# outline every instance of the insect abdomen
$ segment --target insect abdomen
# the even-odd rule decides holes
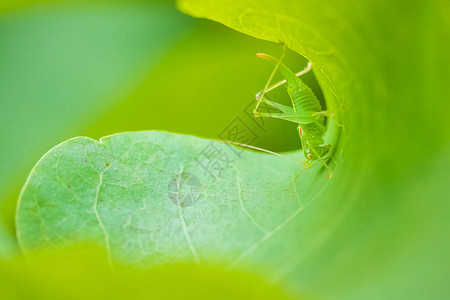
[[[291,98],[296,111],[311,111],[318,112],[322,111],[320,103],[317,98],[314,94],[311,89],[301,82],[299,82],[299,86],[293,87],[288,87],[288,93]]]

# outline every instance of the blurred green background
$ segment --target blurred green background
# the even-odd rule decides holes
[[[95,138],[118,132],[156,129],[218,139],[220,134],[238,115],[259,136],[252,144],[276,151],[295,149],[300,146],[294,124],[269,119],[257,124],[248,114],[254,106],[254,96],[265,84],[271,71],[271,66],[254,57],[254,53],[263,52],[279,55],[282,51],[280,45],[245,36],[212,21],[194,19],[179,12],[172,1],[60,1],[2,3],[0,15],[0,197],[2,224],[0,231],[2,244],[0,255],[9,255],[17,252],[14,234],[14,215],[17,198],[31,168],[44,153],[57,144],[74,136],[89,136]],[[306,66],[306,60],[295,53],[288,52],[285,63],[300,70]],[[323,102],[323,97],[312,72],[304,76],[304,81],[313,88]],[[280,89],[273,94],[282,102],[288,100]]]

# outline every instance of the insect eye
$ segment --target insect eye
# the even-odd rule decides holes
[[[312,155],[311,154],[307,154],[307,158],[311,159],[312,157]]]

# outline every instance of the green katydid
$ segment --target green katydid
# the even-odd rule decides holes
[[[298,124],[298,129],[304,154],[307,159],[304,163],[305,168],[311,166],[313,161],[318,160],[328,169],[330,169],[327,164],[330,154],[331,145],[324,143],[324,137],[326,130],[324,123],[324,116],[330,114],[322,110],[319,100],[312,91],[298,76],[302,75],[311,69],[311,62],[306,69],[296,74],[281,62],[284,55],[284,51],[279,60],[269,55],[261,53],[256,54],[257,57],[262,58],[272,63],[275,67],[264,89],[256,95],[257,103],[253,112],[255,117],[263,117],[278,118]],[[269,100],[265,94],[270,91],[282,85],[286,83],[287,92],[292,102],[292,107],[286,106]],[[267,113],[259,112],[257,108],[263,103],[280,111],[279,113]],[[271,81],[274,75],[278,70],[284,78],[284,80],[274,85],[269,87]],[[329,176],[331,179],[332,171]]]

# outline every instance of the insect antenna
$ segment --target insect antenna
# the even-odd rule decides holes
[[[224,142],[243,147],[248,148],[267,153],[285,158],[296,162],[297,163],[301,162],[300,161],[295,159],[289,158],[283,155],[269,150],[254,146],[237,142],[225,140]],[[289,189],[291,189],[296,182],[298,178],[305,170],[311,166],[312,165],[304,165],[303,169],[298,173],[296,175],[292,181],[291,182]]]
[[[280,154],[269,150],[254,146],[237,142],[231,141],[224,141],[228,143],[229,143],[243,147],[252,149],[263,152],[278,156],[284,156]]]
[[[255,150],[273,155],[281,157],[288,160],[293,161],[297,163],[301,162],[300,160],[289,157],[286,156],[269,150],[262,148],[250,145],[237,142],[233,141],[226,140],[222,140],[223,142],[234,145]]]

